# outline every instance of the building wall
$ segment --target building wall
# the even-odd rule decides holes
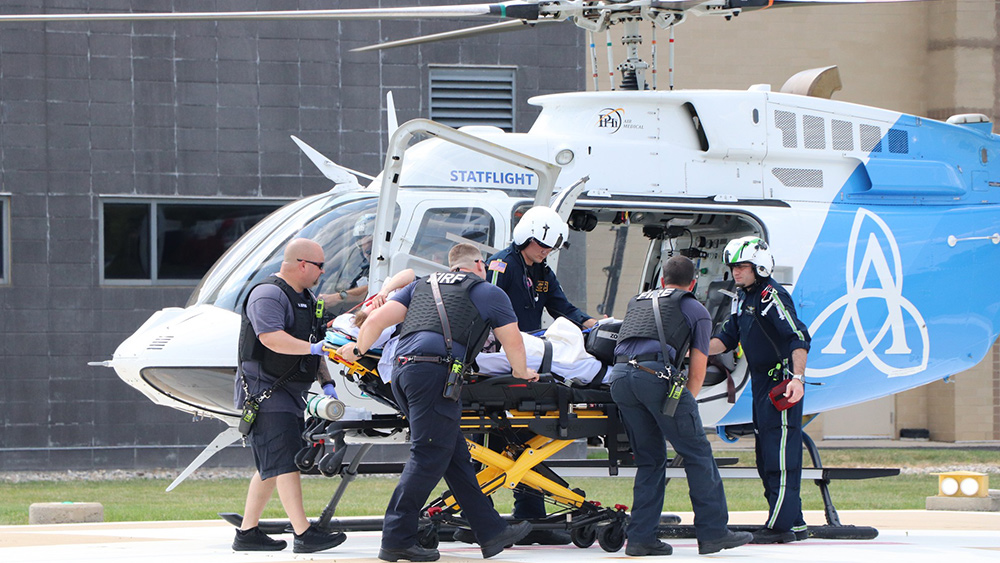
[[[517,124],[524,131],[538,112],[525,101],[532,95],[582,88],[583,35],[570,25],[374,53],[352,53],[348,50],[377,40],[409,37],[483,22],[242,22],[0,24],[0,196],[10,196],[11,282],[0,287],[0,383],[0,470],[185,466],[223,427],[215,420],[193,424],[186,414],[153,405],[107,368],[88,366],[88,362],[108,359],[117,346],[157,309],[185,304],[193,286],[110,286],[99,283],[99,198],[107,195],[291,199],[323,191],[331,187],[288,138],[293,133],[342,165],[370,173],[378,172],[386,144],[384,94],[392,90],[400,122],[427,115],[428,64],[517,66]],[[134,6],[148,11],[316,9],[310,0],[235,0],[206,3],[200,0],[95,0],[85,3],[60,0],[9,0],[0,7],[3,14],[89,10],[118,11]],[[398,6],[416,1],[342,0],[337,8]],[[243,449],[228,460],[249,463]]]

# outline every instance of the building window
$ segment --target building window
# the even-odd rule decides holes
[[[275,201],[260,202],[188,200],[118,200],[103,201],[101,208],[101,245],[102,281],[113,284],[158,283],[183,284],[195,284],[233,243],[255,224],[284,203]]]
[[[439,67],[431,66],[429,80],[430,88],[430,119],[455,128],[472,125],[495,126],[511,133],[515,128],[515,69],[511,67]]]
[[[0,284],[6,284],[10,282],[10,234],[9,236],[10,224],[9,216],[10,212],[10,203],[9,196],[0,196]]]

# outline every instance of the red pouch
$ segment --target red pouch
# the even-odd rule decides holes
[[[769,393],[769,398],[778,411],[783,411],[793,406],[794,403],[789,402],[788,398],[784,396],[784,394],[791,379],[786,379],[772,388]]]

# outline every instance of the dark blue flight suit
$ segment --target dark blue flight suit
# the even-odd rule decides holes
[[[580,326],[591,317],[572,304],[565,295],[555,275],[545,262],[537,263],[527,266],[517,245],[512,243],[509,247],[490,257],[487,262],[487,281],[501,288],[508,295],[517,318],[519,330],[523,332],[534,332],[541,329],[542,311],[547,310],[555,319],[562,315]],[[514,492],[514,506],[512,514],[515,518],[524,519],[544,518],[546,514],[543,497],[539,494],[524,493],[518,488]],[[529,439],[534,434],[522,433],[518,435]]]
[[[728,350],[741,343],[749,365],[753,405],[753,421],[756,437],[756,462],[769,506],[769,515],[765,526],[779,532],[807,530],[801,511],[800,487],[803,451],[802,432],[803,400],[783,411],[777,411],[769,397],[769,391],[785,378],[785,366],[791,367],[792,350],[809,348],[810,337],[804,324],[797,318],[791,297],[785,289],[771,278],[765,278],[746,290],[739,290],[732,314],[715,337],[720,339]]]
[[[408,306],[406,318],[400,328],[401,334],[397,348],[397,358],[391,383],[394,395],[410,426],[410,455],[387,507],[382,532],[382,548],[406,549],[416,544],[419,514],[431,492],[443,477],[481,543],[496,537],[506,529],[507,525],[480,489],[465,440],[460,429],[461,402],[442,397],[450,369],[448,364],[431,361],[418,361],[411,358],[445,357],[447,353],[438,319],[437,330],[425,330],[438,316],[427,278],[421,278],[391,298]],[[450,293],[450,286],[442,283],[441,287],[454,343],[454,357],[465,358],[467,343],[472,350],[481,347],[477,330],[464,325],[452,304],[464,299],[480,311],[489,310],[485,302],[506,303],[506,297],[497,289],[468,274],[444,274],[464,276],[466,285],[458,288],[465,295]],[[508,312],[506,325],[515,321],[512,312]]]
[[[722,480],[702,424],[695,397],[685,387],[673,417],[665,415],[661,411],[669,386],[666,380],[626,363],[633,358],[649,370],[662,371],[665,365],[657,332],[653,323],[651,302],[646,293],[631,298],[620,334],[625,336],[615,348],[617,362],[609,376],[612,395],[625,423],[637,467],[633,490],[633,504],[627,534],[629,541],[640,544],[655,544],[664,500],[667,460],[666,440],[683,457],[690,498],[695,516],[695,531],[699,542],[718,540],[728,534],[728,509]],[[675,299],[659,297],[671,365],[678,350],[690,336],[693,347],[707,353],[712,324],[707,310],[688,292],[675,291]]]
[[[523,332],[532,332],[541,329],[542,310],[547,310],[555,319],[562,315],[580,326],[591,317],[572,304],[565,295],[555,275],[545,262],[537,263],[527,266],[515,243],[510,246],[489,258],[487,262],[487,281],[501,288],[509,297],[518,321],[519,330]]]

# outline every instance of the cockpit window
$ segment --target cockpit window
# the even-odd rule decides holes
[[[210,303],[219,307],[239,312],[247,292],[258,282],[279,271],[284,249],[288,241],[297,237],[310,238],[323,246],[325,257],[325,273],[314,292],[328,294],[367,285],[369,261],[377,198],[366,198],[350,200],[322,198],[314,203],[298,208],[279,224],[272,224],[273,230],[249,251],[242,247],[243,257],[225,257],[219,262],[229,264],[229,268],[216,268],[206,278],[202,286],[215,289],[204,295],[197,290],[193,299],[198,303]]]

